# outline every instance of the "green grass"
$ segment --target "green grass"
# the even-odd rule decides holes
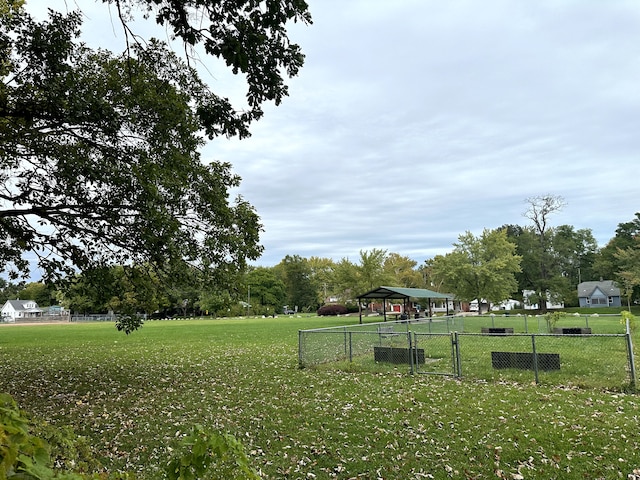
[[[107,323],[45,326],[0,326],[0,391],[10,392],[31,415],[59,426],[67,425],[88,439],[94,456],[108,471],[125,470],[138,472],[140,478],[157,478],[180,438],[195,423],[233,434],[245,444],[254,464],[266,478],[368,479],[475,478],[625,478],[640,467],[640,398],[635,395],[590,388],[535,386],[530,381],[454,379],[440,376],[406,375],[406,368],[385,366],[373,371],[346,363],[299,370],[297,362],[298,330],[358,322],[357,318],[283,318],[149,322],[139,331],[127,337]]]

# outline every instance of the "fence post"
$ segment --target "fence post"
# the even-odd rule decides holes
[[[344,352],[345,356],[346,356],[348,352],[347,345],[347,327],[344,327],[343,332],[344,330]]]
[[[414,373],[414,354],[417,355],[417,348],[416,348],[414,353],[414,347],[412,344],[412,336],[410,332],[407,332],[408,350],[409,356],[410,370],[410,374],[413,375]]]
[[[349,331],[349,362],[352,363],[352,333],[353,332]]]
[[[455,375],[459,378],[462,376],[461,369],[460,348],[459,341],[459,336],[457,331],[453,332],[451,336],[452,346],[452,350],[454,375]]]
[[[632,389],[635,390],[636,384],[636,377],[634,357],[630,326],[629,319],[627,319],[626,324],[626,332],[627,344],[628,356],[630,371],[630,384]]]
[[[535,379],[535,383],[537,384],[539,383],[538,372],[538,361],[536,347],[535,339],[535,335],[531,334],[532,341],[533,363]]]
[[[528,318],[527,314],[524,314],[524,321],[525,333],[528,333]]]
[[[303,333],[300,329],[299,332],[299,341],[298,339],[299,345],[298,354],[299,368],[304,368],[303,355],[303,346],[302,348],[303,340]]]

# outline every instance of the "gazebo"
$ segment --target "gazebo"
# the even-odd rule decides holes
[[[359,307],[359,319],[362,324],[362,300],[366,299],[371,300],[383,300],[383,309],[384,321],[387,322],[387,299],[399,299],[403,300],[404,309],[406,312],[407,303],[410,298],[423,299],[427,299],[429,307],[429,316],[432,316],[431,305],[431,300],[437,299],[445,301],[448,316],[449,312],[448,300],[454,299],[454,295],[436,292],[427,289],[409,288],[382,286],[357,296]]]

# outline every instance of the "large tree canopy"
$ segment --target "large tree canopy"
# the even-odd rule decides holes
[[[249,111],[237,112],[227,99],[218,97],[199,79],[196,71],[158,41],[129,42],[123,54],[91,50],[78,41],[81,15],[77,12],[65,15],[50,11],[48,21],[37,22],[18,6],[0,14],[0,174],[3,184],[0,191],[0,261],[14,277],[30,274],[24,252],[36,253],[38,266],[46,277],[105,265],[143,263],[169,271],[190,263],[209,273],[222,273],[244,267],[246,261],[260,256],[259,234],[261,226],[255,210],[242,197],[230,202],[228,190],[240,184],[227,162],[203,162],[198,151],[207,136],[247,136],[250,122],[261,116],[261,103],[269,99],[278,103],[286,93],[281,70],[293,76],[303,61],[297,45],[289,44],[283,25],[290,19],[308,20],[305,2],[203,1],[172,2],[133,0],[115,1],[128,32],[126,21],[131,18],[127,6],[141,5],[155,10],[158,22],[166,24],[190,46],[201,42],[209,54],[223,58],[233,70],[245,73]],[[206,29],[190,25],[195,10],[211,22]]]
[[[433,278],[442,285],[444,290],[455,294],[460,300],[469,301],[476,299],[480,302],[486,300],[492,303],[498,303],[508,298],[517,288],[515,274],[521,270],[520,264],[521,257],[515,254],[516,245],[508,240],[507,233],[505,229],[491,230],[485,229],[480,237],[476,237],[470,232],[460,235],[458,243],[454,243],[454,251],[445,255],[437,255],[430,263]]]

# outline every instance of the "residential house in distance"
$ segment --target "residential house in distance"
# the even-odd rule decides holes
[[[583,282],[578,285],[578,292],[579,306],[587,308],[592,307],[621,307],[621,293],[619,289],[612,280],[601,280],[599,281],[593,281]]]
[[[539,310],[540,307],[539,304],[532,299],[536,292],[533,290],[523,290],[523,301],[525,310]],[[552,294],[547,290],[547,309],[561,309],[565,306],[563,301],[556,301],[552,300]]]
[[[43,314],[43,310],[39,308],[37,303],[32,300],[7,300],[1,310],[2,322],[14,322],[18,319],[41,317]]]
[[[492,309],[495,310],[505,310],[505,311],[524,308],[523,307],[523,303],[519,301],[514,299],[509,299],[502,301],[500,304],[496,305],[492,305]]]

